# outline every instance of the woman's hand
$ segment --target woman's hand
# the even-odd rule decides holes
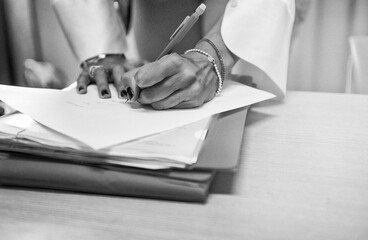
[[[98,89],[99,97],[102,98],[111,98],[111,93],[108,84],[110,83],[114,83],[119,97],[122,98],[132,99],[135,94],[140,92],[137,86],[134,81],[134,78],[128,76],[133,73],[135,68],[142,65],[144,63],[125,59],[124,55],[120,54],[109,54],[107,55],[101,55],[98,57],[86,61],[82,63],[82,71],[79,76],[77,80],[77,92],[80,94],[85,94],[87,91],[87,86],[91,84],[96,84]],[[127,73],[128,77],[124,77]],[[130,73],[128,74],[128,70]]]
[[[159,110],[171,108],[192,108],[200,106],[214,98],[218,83],[218,80],[212,64],[205,55],[195,52],[191,52],[184,55],[179,55],[175,53],[167,55],[156,61],[145,65],[135,70],[135,74],[130,73],[124,78],[134,78],[125,81],[130,82],[134,80],[137,85],[140,89],[140,95],[135,95],[132,100],[136,100],[140,103],[150,105],[155,109]]]

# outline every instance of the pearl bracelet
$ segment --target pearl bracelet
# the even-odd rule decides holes
[[[199,42],[203,42],[202,41],[206,42],[212,46],[215,51],[219,61],[220,69],[223,71],[219,71],[223,74],[221,74],[223,81],[225,78],[226,72],[224,62],[219,49],[217,47],[212,41],[206,38],[204,38],[199,41]]]
[[[186,51],[185,51],[184,55],[185,54],[192,52],[196,52],[206,56],[207,58],[212,64],[215,70],[216,74],[218,78],[218,87],[215,94],[217,95],[215,96],[219,95],[222,89],[223,84],[223,80],[220,72],[217,65],[215,60],[211,55],[204,51],[200,49],[190,49]]]

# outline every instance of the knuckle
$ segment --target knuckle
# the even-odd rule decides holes
[[[187,79],[191,80],[192,81],[196,80],[197,77],[195,72],[191,69],[187,67],[185,67],[182,71],[183,76]]]
[[[177,53],[175,52],[171,53],[169,56],[170,60],[179,59],[182,57]]]
[[[149,85],[150,79],[150,72],[149,67],[142,67],[137,69],[129,71],[126,75],[131,77],[130,78],[140,87],[146,87]]]
[[[192,92],[195,94],[197,94],[201,93],[203,89],[203,85],[198,81],[195,81],[191,88],[192,88]]]
[[[97,67],[95,70],[95,74],[96,76],[99,75],[105,74],[106,70],[104,67]]]
[[[112,71],[115,75],[116,74],[120,75],[124,73],[124,67],[120,65],[116,65],[112,67]]]
[[[135,81],[138,86],[142,87],[143,80],[142,80],[144,76],[144,71],[141,69],[140,69],[135,73],[134,78]]]
[[[167,58],[167,59],[170,63],[172,67],[177,68],[181,68],[183,65],[183,61],[182,57],[178,54],[177,53],[174,53],[170,54],[169,58]]]

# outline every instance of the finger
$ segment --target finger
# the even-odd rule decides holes
[[[173,108],[178,109],[183,109],[199,107],[200,106],[207,102],[211,101],[214,97],[214,95],[213,94],[209,94],[209,91],[206,91],[206,93],[198,94],[195,96],[189,97],[189,100],[183,101],[179,103],[175,106],[173,106]]]
[[[112,71],[112,75],[114,82],[115,87],[116,87],[119,98],[126,98],[129,100],[134,101],[138,98],[139,94],[139,88],[135,83],[134,76],[136,72],[137,71],[131,71],[124,73],[125,71],[125,66],[115,66]]]
[[[197,84],[193,84],[193,85],[185,89],[177,91],[172,94],[168,97],[162,100],[152,103],[151,106],[155,109],[160,110],[172,108],[176,106],[182,102],[184,102],[188,101],[192,99],[198,98],[202,95],[198,94],[200,93],[200,89]]]
[[[151,105],[154,109],[158,109],[179,108],[192,108],[200,106],[206,101],[207,98],[206,89],[202,87],[204,86],[198,82],[196,82],[185,89],[178,91],[175,92],[167,98],[163,100],[153,103]]]
[[[87,71],[83,71],[78,77],[77,82],[77,88],[76,86],[77,93],[82,94],[88,93],[87,92],[87,87],[91,82],[90,77],[89,79],[88,73]]]
[[[120,65],[119,65],[112,67],[112,78],[119,98],[124,98],[127,96],[124,84],[122,80],[122,76],[124,75],[125,71],[124,66]]]
[[[137,67],[141,67],[137,65],[136,66],[135,62],[134,62],[131,60],[127,60],[124,64],[125,69],[128,71],[132,70]]]
[[[172,108],[174,107],[185,100],[185,94],[183,91],[179,91],[162,100],[150,104],[152,107],[153,108],[157,110],[162,110]]]
[[[175,53],[168,55],[156,61],[145,65],[140,68],[135,76],[135,80],[137,84],[141,89],[149,87],[154,85],[166,78],[171,76],[180,71],[181,67],[184,62],[184,58]]]
[[[194,97],[193,98],[193,93],[192,93],[190,88],[184,90],[175,92],[171,95],[168,97],[162,100],[152,103],[151,105],[154,109],[158,110],[162,110],[172,108],[177,108],[175,107],[182,103],[190,101],[193,102],[193,107],[201,105],[200,101],[198,96]]]
[[[141,90],[140,89],[138,85],[136,84],[135,79],[135,75],[138,70],[139,69],[134,69],[132,70],[127,72],[123,75],[122,80],[124,86],[125,86],[124,90],[125,89],[127,96],[127,98],[131,101],[135,101],[139,98]]]
[[[142,89],[140,94],[139,101],[143,104],[148,104],[159,101],[166,98],[176,91],[183,89],[191,85],[196,79],[195,74],[188,71],[186,72],[182,72],[167,78],[154,86]]]
[[[184,109],[195,108],[200,106],[204,104],[199,101],[191,100],[187,101],[184,101],[180,103],[173,107],[171,108],[180,109]]]
[[[205,101],[201,98],[196,97],[196,98],[191,99],[186,101],[183,101],[172,107],[172,108],[179,109],[183,109],[194,108],[198,107],[202,105],[208,101]]]
[[[109,87],[108,88],[108,83],[107,74],[104,68],[97,68],[94,72],[94,78],[98,89],[99,97],[105,99],[105,98],[109,98],[111,97],[111,93]]]

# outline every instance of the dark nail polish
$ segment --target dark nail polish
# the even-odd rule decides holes
[[[131,100],[133,98],[134,94],[134,93],[131,87],[128,87],[127,90],[128,99]]]
[[[85,89],[84,88],[83,86],[79,86],[78,91],[81,92]]]
[[[122,90],[120,93],[121,97],[125,98],[127,95],[127,91],[126,90]]]
[[[101,89],[101,96],[105,96],[103,97],[108,96],[110,95],[110,94],[108,90],[107,89],[103,89],[102,91]]]

